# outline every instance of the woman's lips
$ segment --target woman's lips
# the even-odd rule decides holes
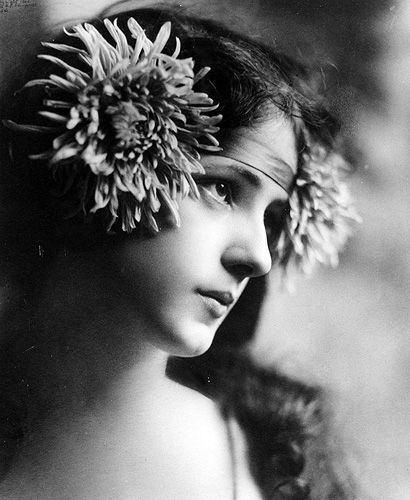
[[[198,293],[205,304],[208,311],[213,318],[219,319],[227,313],[229,307],[234,301],[233,295],[229,292],[211,291],[199,291]]]

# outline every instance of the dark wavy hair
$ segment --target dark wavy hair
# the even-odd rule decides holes
[[[250,127],[270,119],[273,109],[280,112],[291,121],[295,130],[300,163],[304,162],[303,152],[314,144],[319,144],[330,153],[333,149],[337,123],[327,111],[317,87],[317,81],[303,65],[269,47],[230,30],[217,23],[183,15],[172,9],[137,9],[116,16],[120,28],[127,33],[126,23],[129,17],[136,17],[150,39],[154,39],[160,27],[167,21],[172,22],[172,39],[180,38],[182,47],[180,58],[192,57],[198,69],[209,66],[212,70],[197,83],[196,91],[204,91],[219,105],[214,114],[222,114],[223,118],[219,125],[222,133],[240,127]],[[16,255],[20,250],[27,255],[23,260],[29,262],[40,252],[44,264],[58,250],[65,246],[72,247],[99,245],[106,239],[104,216],[99,211],[94,215],[92,224],[84,224],[84,214],[80,213],[73,217],[65,217],[72,209],[76,194],[71,189],[63,196],[49,196],[56,191],[56,184],[46,164],[28,159],[28,154],[41,153],[51,148],[51,139],[34,134],[3,130],[6,140],[3,145],[3,157],[8,156],[7,145],[12,155],[11,169],[3,168],[5,175],[1,176],[3,207],[0,216],[5,238],[1,251],[4,262],[13,268],[16,264]],[[19,90],[8,115],[17,123],[49,124],[37,113],[47,95],[44,87],[37,86]],[[47,61],[38,60],[27,71],[27,81],[64,71]],[[110,38],[108,31],[100,18],[91,22],[105,37]],[[54,41],[67,44],[67,35],[63,34]],[[64,59],[69,65],[74,55],[64,54]],[[170,41],[165,48],[171,54],[174,48]],[[275,234],[279,233],[279,221],[274,221],[276,225]],[[69,44],[81,43],[70,37]]]
[[[273,366],[263,368],[250,356],[248,348],[254,336],[266,292],[267,277],[253,278],[232,311],[221,326],[211,347],[204,355],[194,358],[171,358],[168,364],[168,372],[170,377],[209,396],[219,403],[223,415],[226,419],[233,418],[237,420],[245,434],[249,452],[250,470],[265,500],[352,500],[358,498],[354,476],[347,462],[345,451],[333,423],[331,394],[324,388],[290,377]]]
[[[298,500],[309,497],[316,500],[344,500],[353,498],[353,490],[349,481],[336,472],[328,441],[327,414],[322,390],[291,379],[276,371],[258,368],[246,353],[246,347],[253,337],[265,291],[266,278],[252,279],[240,300],[217,333],[214,344],[206,354],[195,359],[170,358],[168,369],[170,377],[211,396],[218,402],[224,417],[234,416],[244,430],[249,445],[251,470],[265,498]],[[18,338],[22,345],[32,329],[37,327],[35,316],[36,303],[48,264],[52,259],[55,248],[109,244],[97,216],[84,235],[82,231],[83,220],[64,220],[62,210],[63,200],[50,197],[53,185],[47,166],[35,163],[27,158],[27,152],[45,151],[46,147],[35,138],[8,132],[9,140],[2,143],[1,199],[0,222],[3,239],[0,251],[4,274],[16,285],[18,294],[5,305],[2,322],[4,332],[1,369],[0,421],[3,428],[3,451],[0,457],[4,463],[11,459],[15,445],[24,435],[25,410],[19,375],[23,362],[16,354],[22,350],[12,346]],[[172,36],[180,38],[182,46],[181,57],[193,57],[198,68],[210,66],[212,71],[198,83],[198,87],[220,105],[216,113],[222,113],[221,130],[248,127],[268,119],[272,105],[292,121],[296,135],[300,161],[309,139],[332,151],[337,125],[325,106],[314,78],[303,65],[265,45],[232,31],[213,21],[198,19],[168,8],[132,10],[118,15],[118,26],[123,29],[129,17],[135,17],[152,40],[164,22],[172,21]],[[11,112],[18,123],[33,123],[33,117],[43,98],[40,89],[30,89],[19,94]],[[40,60],[28,71],[27,79],[47,74],[48,63]],[[101,20],[91,22],[103,33],[108,34]],[[13,143],[12,160],[7,159],[9,142]],[[56,41],[64,42],[64,35]],[[22,136],[25,144],[21,147]]]

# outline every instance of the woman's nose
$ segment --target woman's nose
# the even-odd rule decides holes
[[[222,256],[222,263],[227,270],[238,278],[243,279],[249,277],[257,277],[268,273],[272,266],[272,259],[268,244],[265,226],[263,222],[256,224],[252,220],[247,220],[240,224],[237,231],[228,245]]]

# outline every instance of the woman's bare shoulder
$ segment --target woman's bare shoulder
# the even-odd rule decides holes
[[[219,406],[212,400],[193,390],[180,385],[176,390],[183,396],[181,400],[185,408],[187,420],[183,430],[191,435],[182,443],[175,444],[186,451],[185,457],[181,457],[184,461],[191,456],[191,464],[194,464],[198,477],[202,476],[209,482],[214,484],[215,488],[209,485],[207,491],[212,494],[207,498],[226,500],[261,500],[261,493],[250,472],[248,456],[248,446],[245,434],[238,423],[234,418],[225,419],[221,414]],[[226,493],[222,492],[220,485],[224,485]],[[185,411],[180,411],[175,413],[181,415]],[[173,400],[178,402],[178,397]],[[198,456],[202,457],[199,461]]]
[[[190,498],[209,500],[214,499],[229,500],[233,498],[233,478],[232,459],[228,429],[218,407],[212,400],[197,392],[177,383],[173,388],[175,393],[166,418],[168,430],[166,434],[169,445],[169,451],[170,455],[168,463],[172,463],[174,477],[179,477],[180,485],[192,483],[193,490]],[[182,500],[181,491],[178,487],[179,491],[177,498]]]
[[[61,500],[67,498],[71,500],[105,500],[138,498],[142,500],[168,500],[173,497],[182,500],[230,500],[234,498],[233,474],[229,438],[226,425],[214,402],[202,395],[173,382],[167,387],[168,393],[162,400],[162,405],[155,408],[142,419],[137,415],[118,420],[106,419],[101,415],[94,419],[88,418],[71,425],[66,421],[66,428],[60,427],[59,449],[52,447],[46,452],[43,448],[35,463],[27,456],[8,478],[0,484],[0,500]],[[91,421],[98,422],[98,426],[92,427]]]

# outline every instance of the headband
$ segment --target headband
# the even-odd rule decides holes
[[[63,71],[64,77],[52,73],[46,78],[29,81],[24,87],[39,86],[45,92],[44,107],[39,113],[51,126],[21,125],[8,120],[3,122],[11,129],[46,134],[52,139],[52,149],[30,158],[47,160],[55,177],[62,180],[62,193],[74,188],[78,201],[78,210],[90,215],[101,209],[108,218],[107,231],[120,217],[123,231],[131,232],[140,222],[154,232],[158,231],[155,215],[164,206],[168,208],[176,226],[180,225],[177,199],[189,195],[199,198],[199,193],[192,174],[203,173],[199,151],[204,150],[216,154],[222,150],[215,138],[222,116],[212,114],[217,108],[207,94],[193,91],[194,85],[211,69],[206,67],[194,74],[192,58],[178,59],[181,44],[177,38],[175,52],[171,56],[162,52],[170,37],[170,22],[164,24],[152,43],[134,18],[130,18],[127,25],[129,33],[135,41],[132,47],[116,21],[104,20],[104,25],[112,39],[111,43],[91,24],[79,24],[64,33],[79,40],[82,45],[46,43],[42,45],[62,54],[61,58],[51,55],[38,55]],[[286,222],[272,250],[284,270],[292,263],[308,272],[317,263],[336,265],[339,251],[350,233],[351,222],[358,219],[352,206],[347,188],[340,175],[344,165],[341,157],[316,144],[305,150],[296,173],[284,163],[268,169],[270,177],[289,193],[289,211]],[[266,174],[267,169],[241,154],[238,159],[234,143],[227,141],[222,154],[248,164]],[[76,66],[66,61],[65,54],[81,63]]]
[[[220,151],[215,153],[219,156],[226,157],[240,162],[268,177],[282,188],[288,193],[290,193],[295,177],[296,173],[289,164],[273,156],[269,157],[267,151],[262,157],[255,153],[255,149],[260,145],[263,149],[263,144],[259,143],[257,134],[253,133],[251,139],[249,135],[249,129],[245,127],[240,127],[235,129],[225,129],[218,133],[218,140],[223,146]]]

